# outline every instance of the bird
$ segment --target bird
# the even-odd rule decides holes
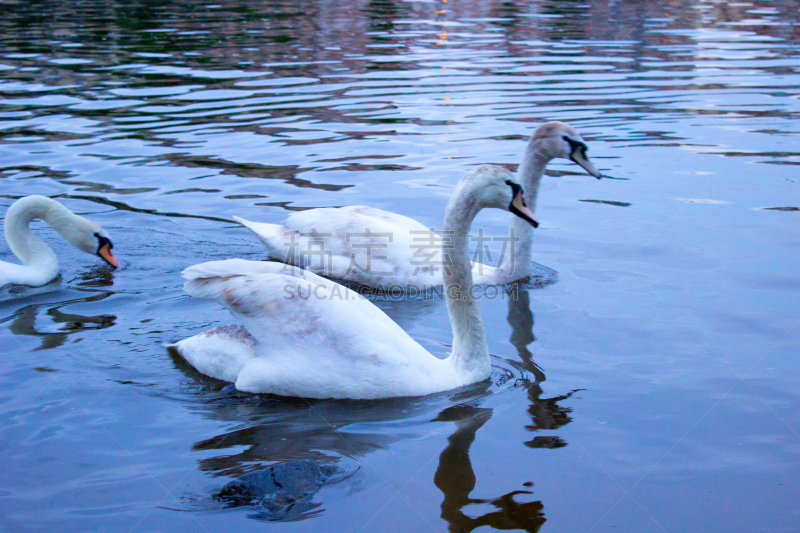
[[[232,217],[254,233],[267,248],[270,258],[300,267],[330,278],[389,292],[409,292],[412,287],[423,292],[443,285],[442,269],[420,266],[420,258],[435,251],[442,243],[432,239],[431,229],[409,217],[366,206],[348,206],[337,208],[318,208],[293,213],[281,225],[253,222],[237,216]],[[524,190],[527,205],[534,211],[540,182],[546,163],[555,158],[565,158],[577,163],[598,180],[603,176],[593,165],[586,154],[588,147],[576,130],[568,124],[553,121],[543,124],[535,130],[527,146],[516,177]],[[533,228],[526,221],[513,217],[509,234],[512,247],[504,253],[504,262],[496,267],[473,262],[474,283],[481,285],[507,284],[527,278],[531,273],[531,251]]]
[[[3,225],[5,238],[11,250],[21,261],[22,265],[5,262],[0,262],[0,287],[10,284],[16,284],[34,287],[45,285],[57,277],[59,273],[59,264],[54,251],[30,230],[29,223],[35,219],[42,219],[74,246],[82,251],[99,257],[116,269],[120,265],[112,252],[113,245],[106,230],[87,219],[75,214],[58,202],[45,196],[31,195],[17,200],[8,208]]]
[[[490,356],[473,283],[468,248],[468,234],[471,222],[482,208],[506,209],[530,224],[536,224],[535,216],[525,204],[523,189],[507,169],[485,164],[468,172],[456,186],[445,210],[444,229],[450,232],[452,247],[448,247],[443,267],[445,298],[453,333],[452,353],[442,360],[428,352],[375,305],[358,292],[312,272],[279,262],[233,259],[196,264],[183,270],[184,289],[189,295],[213,300],[225,306],[242,324],[218,327],[169,345],[202,374],[233,383],[239,391],[318,399],[375,399],[429,395],[482,381],[491,376]]]

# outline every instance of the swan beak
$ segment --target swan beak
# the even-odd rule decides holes
[[[109,264],[115,268],[119,268],[119,264],[117,260],[113,255],[111,251],[111,243],[106,243],[98,250],[97,254],[104,260]]]
[[[579,145],[570,155],[570,159],[574,162],[578,164],[586,170],[590,174],[598,179],[602,179],[602,174],[597,170],[585,154],[585,150]]]
[[[527,207],[524,201],[522,190],[519,190],[512,201],[509,209],[512,213],[529,222],[535,229],[540,225],[535,216]]]

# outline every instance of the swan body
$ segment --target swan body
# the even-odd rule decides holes
[[[452,353],[444,360],[430,354],[376,306],[355,291],[312,272],[279,262],[256,262],[237,259],[203,263],[189,267],[184,272],[186,293],[220,302],[241,322],[241,326],[216,328],[176,343],[173,348],[199,371],[214,378],[234,382],[237,389],[251,392],[310,398],[369,399],[425,395],[481,381],[489,377],[491,368],[488,348],[477,303],[469,289],[473,286],[468,253],[468,231],[471,222],[480,209],[487,207],[507,209],[533,223],[533,215],[524,204],[522,190],[506,169],[485,165],[471,171],[459,182],[448,204],[444,227],[453,232],[453,246],[448,256],[450,268],[444,268],[447,305],[454,336]]]
[[[98,225],[75,214],[58,202],[45,196],[33,195],[16,200],[7,210],[3,226],[5,237],[12,251],[23,264],[0,262],[0,287],[11,283],[36,287],[46,284],[58,276],[59,268],[57,257],[50,247],[30,230],[29,223],[35,219],[42,219],[74,246],[87,253],[98,256],[114,267],[118,267],[118,262],[111,252],[113,246],[106,231]]]
[[[253,232],[267,248],[270,257],[314,272],[329,278],[348,281],[386,291],[406,291],[413,287],[421,291],[444,285],[441,265],[425,263],[424,258],[441,254],[441,241],[431,240],[432,230],[415,220],[401,215],[365,206],[349,206],[340,208],[320,208],[295,213],[279,225],[254,222],[238,217],[232,217]],[[537,128],[527,146],[517,176],[524,191],[527,205],[534,212],[539,183],[546,165],[552,158],[566,158],[578,163],[596,178],[602,177],[586,156],[586,144],[574,128],[562,122],[548,122]],[[531,249],[533,228],[524,220],[514,216],[511,225],[513,232],[513,249],[506,250],[504,264],[494,267],[475,262],[472,266],[474,282],[479,285],[509,283],[528,277],[531,273]]]
[[[235,259],[196,265],[185,270],[186,290],[190,295],[212,299],[226,306],[243,323],[243,328],[218,328],[176,343],[177,351],[200,372],[215,378],[234,382],[238,390],[311,398],[376,398],[400,396],[419,396],[465,384],[447,362],[433,357],[372,303],[348,288],[304,270],[277,262],[257,262]]]
[[[282,225],[253,222],[234,216],[235,220],[251,230],[267,248],[271,257],[334,279],[343,280],[384,290],[405,290],[408,285],[415,284],[423,291],[443,284],[442,270],[435,264],[427,265],[419,259],[434,253],[436,262],[441,261],[440,250],[432,229],[411,218],[367,206],[348,206],[339,208],[321,208],[298,212],[289,217]],[[425,243],[434,242],[436,249],[432,248]],[[324,249],[324,254],[315,251]]]

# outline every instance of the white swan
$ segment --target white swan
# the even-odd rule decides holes
[[[441,244],[431,239],[431,230],[414,219],[366,206],[350,206],[339,208],[320,208],[295,213],[286,219],[282,225],[252,222],[236,216],[232,217],[254,232],[266,246],[271,258],[301,267],[330,278],[349,281],[383,290],[407,290],[413,286],[422,291],[444,284],[440,266],[426,265],[424,258],[436,255]],[[526,204],[534,213],[539,184],[546,164],[553,158],[566,158],[575,162],[599,179],[601,175],[586,156],[587,146],[574,128],[562,122],[548,122],[537,128],[527,146],[517,175],[526,195]],[[528,277],[531,273],[531,249],[533,230],[527,222],[514,216],[512,223],[514,243],[512,249],[506,249],[504,263],[498,267],[473,263],[473,277],[476,284],[494,284],[509,283]]]
[[[453,232],[448,267],[444,269],[445,295],[454,337],[451,356],[441,360],[429,353],[377,307],[354,291],[310,272],[278,262],[255,262],[236,259],[203,263],[187,268],[182,275],[189,280],[183,285],[188,294],[214,300],[226,306],[244,325],[213,329],[171,345],[202,374],[235,383],[236,388],[243,391],[309,398],[372,399],[405,396],[421,396],[481,381],[490,376],[490,358],[478,305],[471,290],[473,286],[468,251],[468,232],[472,220],[483,207],[507,209],[532,224],[536,220],[524,203],[522,190],[507,170],[486,164],[471,171],[461,179],[450,199],[445,214],[444,228]]]
[[[33,219],[42,219],[74,246],[87,253],[98,256],[115,268],[120,266],[111,251],[113,246],[106,231],[98,225],[75,214],[58,202],[45,196],[33,195],[16,200],[7,210],[3,226],[6,240],[13,253],[22,261],[22,265],[0,262],[0,287],[11,283],[36,287],[46,284],[59,275],[59,265],[55,253],[38,237],[32,233],[28,225]]]

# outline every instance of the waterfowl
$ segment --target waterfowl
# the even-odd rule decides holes
[[[408,217],[366,206],[350,206],[338,208],[319,208],[294,213],[281,224],[268,224],[249,221],[237,216],[232,217],[253,232],[267,248],[271,258],[295,265],[332,279],[343,280],[385,291],[406,291],[412,286],[423,291],[444,284],[441,268],[420,266],[420,258],[440,250],[441,242],[430,240],[431,229]],[[540,180],[547,163],[554,158],[570,159],[598,179],[602,176],[587,157],[587,144],[574,128],[562,122],[548,122],[538,127],[528,143],[516,177],[524,190],[527,205],[534,213]],[[505,253],[505,262],[498,267],[488,266],[477,262],[473,264],[473,277],[476,284],[496,284],[509,283],[528,277],[531,273],[531,251],[533,228],[525,221],[513,216],[509,236],[513,236],[513,251]],[[325,255],[315,254],[312,250],[323,250]]]
[[[181,356],[203,374],[233,383],[241,391],[307,398],[368,399],[426,395],[481,381],[490,376],[490,357],[473,284],[468,248],[470,223],[482,208],[507,209],[529,224],[536,224],[534,216],[525,204],[523,190],[511,173],[500,167],[483,165],[467,173],[456,186],[445,211],[444,229],[453,235],[443,271],[447,309],[453,331],[452,352],[446,359],[439,359],[423,348],[381,310],[355,291],[311,272],[278,262],[258,262],[236,259],[203,263],[189,267],[183,273],[186,293],[222,303],[242,324],[215,328],[172,345]]]
[[[42,219],[75,247],[89,254],[96,255],[115,268],[120,265],[112,253],[113,246],[107,232],[100,226],[80,216],[76,215],[57,201],[44,196],[34,195],[21,198],[12,204],[7,211],[3,225],[5,238],[11,250],[23,264],[0,262],[0,287],[10,283],[35,287],[44,285],[57,277],[59,273],[59,264],[54,251],[30,230],[29,223],[35,219]]]

